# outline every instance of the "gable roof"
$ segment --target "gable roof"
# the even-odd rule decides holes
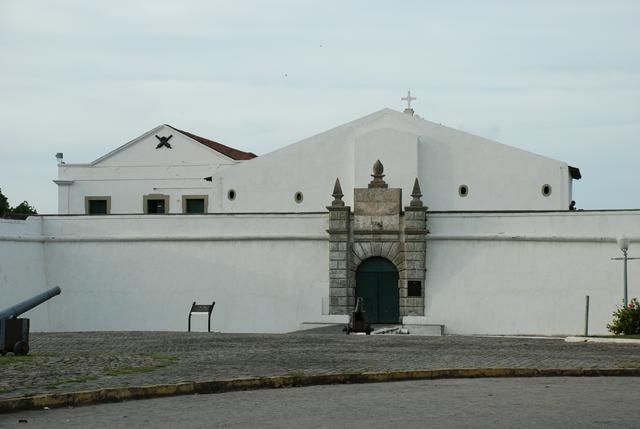
[[[168,127],[190,139],[198,143],[202,144],[215,151],[233,160],[248,160],[258,157],[254,153],[241,151],[213,141],[176,128],[166,124],[160,125],[138,137],[119,147],[93,161],[88,165],[95,165],[109,158],[135,144],[145,138],[153,135],[160,131],[164,127]],[[86,165],[84,164],[73,164],[75,165]]]
[[[217,151],[230,158],[236,160],[250,160],[258,156],[251,152],[245,152],[222,144],[191,133],[186,131],[181,130],[167,124],[164,124],[168,127],[187,136],[196,141],[212,149]]]

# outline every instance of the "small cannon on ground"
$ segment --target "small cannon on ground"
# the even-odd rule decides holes
[[[351,333],[366,333],[366,336],[370,334],[372,330],[371,326],[367,323],[366,312],[363,307],[364,306],[362,297],[358,297],[356,300],[356,304],[353,312],[351,313],[349,322],[345,330],[346,330],[347,335]]]
[[[26,355],[29,351],[29,332],[30,320],[26,318],[18,318],[18,316],[28,311],[61,293],[60,287],[55,287],[4,310],[0,311],[0,354],[3,355],[11,351],[16,355]]]

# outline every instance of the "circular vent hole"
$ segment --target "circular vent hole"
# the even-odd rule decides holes
[[[236,191],[232,189],[228,191],[227,196],[229,200],[234,200],[236,197]]]
[[[299,192],[299,191],[294,194],[294,198],[295,202],[299,204],[300,203],[303,201],[303,196],[302,192]]]
[[[468,186],[466,185],[460,185],[459,190],[459,196],[462,197],[466,197],[468,194]]]

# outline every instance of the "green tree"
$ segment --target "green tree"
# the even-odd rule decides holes
[[[18,205],[12,208],[9,204],[7,197],[3,194],[0,187],[0,217],[11,217],[12,215],[16,215],[20,218],[25,218],[29,215],[33,215],[37,214],[36,208],[32,206],[26,201],[24,201]]]
[[[8,199],[2,194],[1,187],[0,190],[0,217],[1,217],[10,212],[10,207],[8,201]]]
[[[37,214],[36,208],[32,206],[26,201],[24,201],[17,206],[11,209],[11,213],[14,214],[21,214],[30,215]]]

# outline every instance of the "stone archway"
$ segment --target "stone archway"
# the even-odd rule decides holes
[[[372,324],[379,323],[398,323],[400,318],[399,303],[398,271],[394,265],[387,259],[380,257],[374,257],[366,260],[360,264],[356,272],[355,291],[356,299],[360,297],[363,299],[364,310],[366,311],[367,321]]]
[[[398,275],[399,309],[399,316],[424,316],[425,301],[426,221],[426,209],[421,200],[422,195],[417,179],[415,180],[410,205],[402,208],[402,188],[389,188],[383,179],[383,166],[378,160],[373,167],[373,179],[367,188],[354,188],[354,212],[342,200],[343,195],[339,180],[335,184],[332,205],[327,207],[329,214],[329,278],[330,314],[350,314],[355,304],[357,272],[360,265],[369,258],[379,257],[387,260],[394,265]]]

